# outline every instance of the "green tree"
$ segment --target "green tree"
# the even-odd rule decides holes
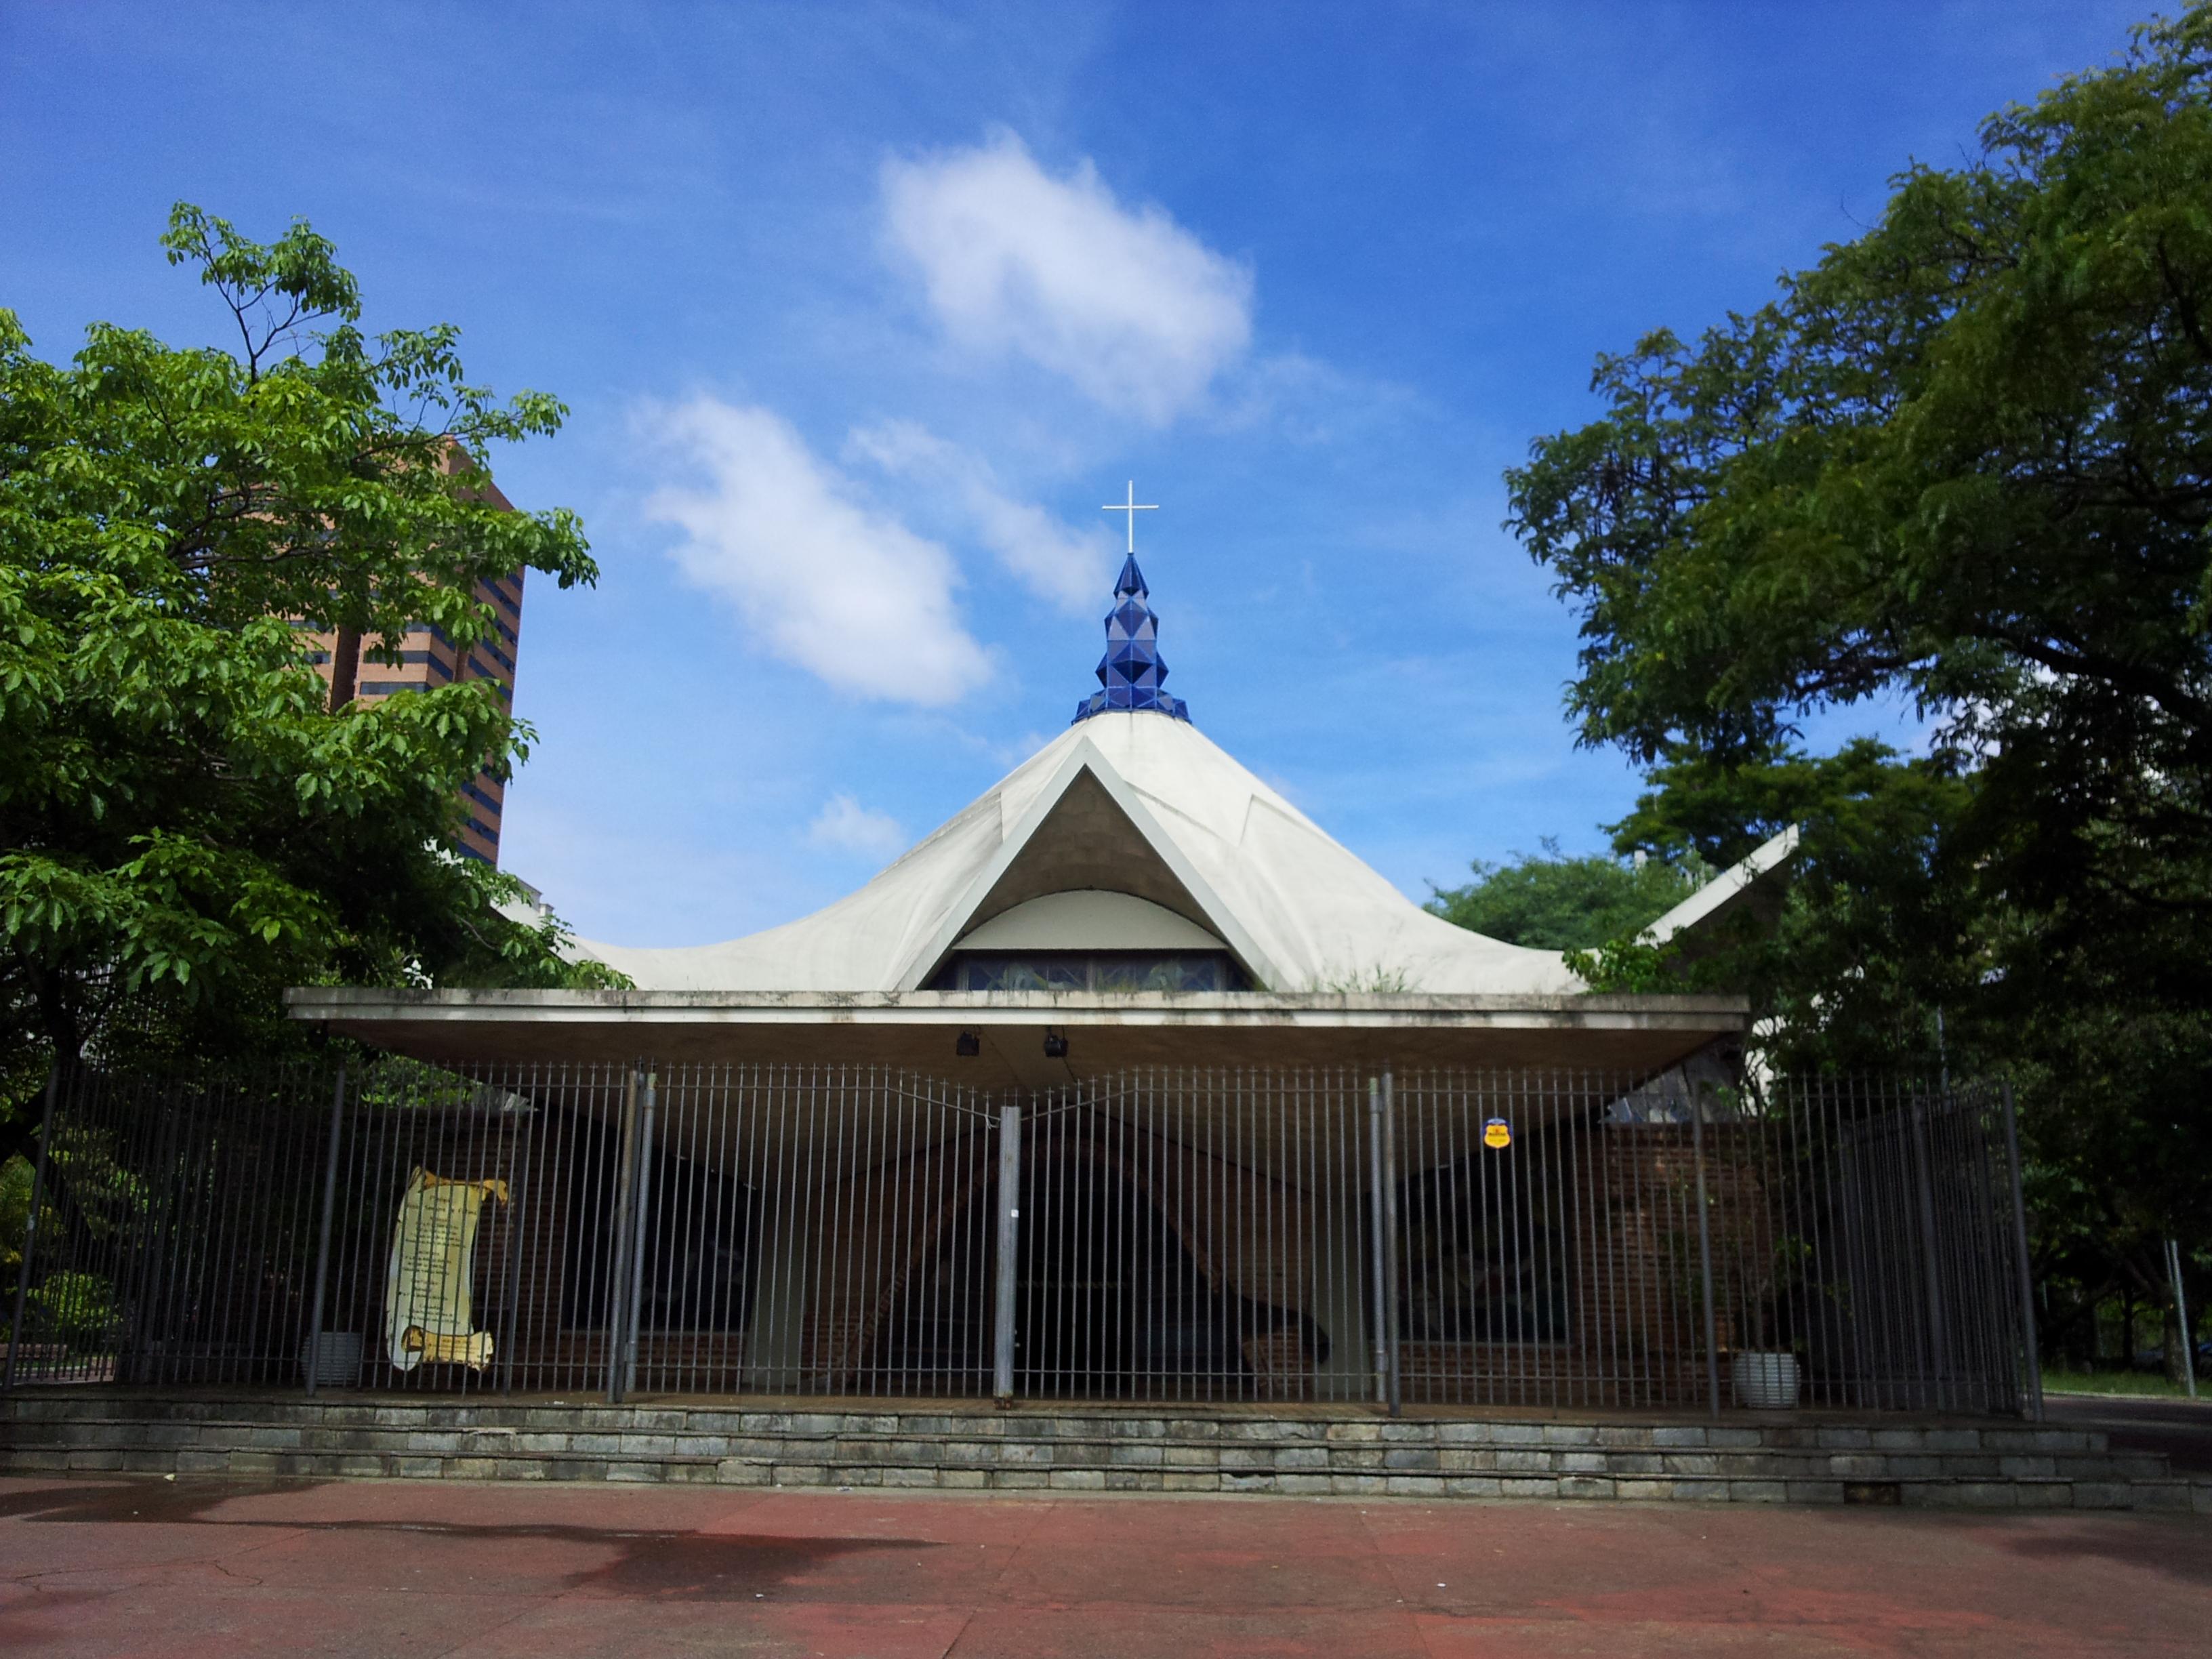
[[[597,574],[573,514],[502,512],[484,500],[482,459],[497,445],[555,432],[564,408],[543,392],[500,401],[465,378],[452,326],[365,333],[356,282],[303,222],[266,246],[183,204],[162,240],[171,264],[196,269],[236,325],[234,349],[171,348],[143,331],[96,323],[67,365],[40,358],[14,313],[0,309],[0,1062],[16,1083],[86,1052],[222,1053],[282,1041],[281,988],[303,983],[547,985],[575,982],[557,922],[525,926],[499,914],[520,885],[459,852],[459,788],[488,763],[504,775],[532,736],[481,679],[335,709],[309,659],[306,630],[356,630],[377,659],[394,661],[409,623],[434,623],[463,651],[492,625],[475,584],[526,565],[569,586]]]
[[[1514,945],[1556,951],[1593,949],[1615,940],[1633,938],[1696,890],[1705,871],[1693,860],[1686,866],[1656,858],[1563,855],[1556,837],[1544,837],[1541,854],[1518,854],[1504,865],[1476,860],[1470,867],[1474,880],[1453,889],[1433,888],[1426,908],[1457,925]]]
[[[1732,864],[1771,836],[1794,825],[1801,835],[1789,868],[1756,887],[1749,901],[1670,953],[1668,966],[1699,986],[1747,994],[1775,1061],[1790,1069],[1899,1065],[1934,1071],[1944,1058],[1936,1011],[1968,1003],[1988,963],[1978,902],[1948,854],[1946,839],[1972,789],[1944,758],[1907,758],[1874,739],[1859,738],[1831,757],[1812,757],[1786,744],[1721,760],[1686,748],[1652,769],[1634,810],[1610,828],[1617,850]]]
[[[1826,963],[1801,987],[1793,1036],[1863,1039],[1870,1027],[1844,1011],[1886,1003],[1887,1030],[1932,1030],[1938,1006],[1966,1057],[2010,1067],[2022,1085],[2045,1207],[2041,1237],[2094,1237],[2114,1271],[2151,1285],[2161,1230],[2203,1238],[2212,1205],[2212,5],[2139,28],[2127,52],[1984,123],[1980,155],[1958,168],[1910,167],[1871,230],[1783,280],[1776,299],[1686,343],[1662,331],[1596,365],[1602,418],[1540,441],[1510,479],[1511,524],[1582,615],[1583,651],[1569,703],[1584,743],[1616,744],[1660,771],[1629,840],[1698,817],[1743,818],[1771,774],[1809,763],[1791,746],[1805,714],[1881,699],[1906,702],[1930,722],[1936,758],[1917,779],[1896,771],[1875,793],[1928,830],[1887,872],[1876,848],[1809,913]]]

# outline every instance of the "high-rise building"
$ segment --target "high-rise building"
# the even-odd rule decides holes
[[[477,584],[476,597],[492,610],[492,630],[463,655],[440,628],[424,623],[408,628],[398,665],[370,660],[365,643],[352,631],[314,635],[314,662],[331,691],[333,707],[354,701],[377,702],[404,692],[431,689],[460,680],[484,679],[493,682],[503,703],[512,709],[525,574],[520,568],[497,580]],[[503,785],[487,770],[462,787],[465,813],[459,850],[465,855],[497,865],[503,805]],[[495,486],[484,483],[483,496],[504,511],[514,508]]]

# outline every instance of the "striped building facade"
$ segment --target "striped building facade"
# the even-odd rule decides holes
[[[491,680],[504,705],[511,711],[514,692],[525,574],[520,568],[497,580],[477,584],[475,598],[492,609],[492,630],[465,653],[436,626],[419,623],[406,629],[398,664],[372,659],[369,646],[355,635],[315,634],[312,660],[331,689],[334,707],[356,700],[374,702],[405,692],[436,688],[460,680]],[[462,788],[465,811],[459,849],[465,855],[497,865],[503,807],[503,784],[487,769]],[[487,498],[505,511],[514,508],[495,486],[485,485]]]

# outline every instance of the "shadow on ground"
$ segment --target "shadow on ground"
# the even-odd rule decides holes
[[[2025,1559],[2045,1561],[2056,1566],[2071,1565],[2091,1560],[2108,1561],[2163,1573],[2185,1583],[2212,1586],[2212,1528],[2186,1526],[2187,1517],[2176,1517],[2185,1524],[2170,1529],[2134,1528],[2124,1533],[2080,1527],[2063,1532],[1998,1534],[1989,1539],[1994,1545]]]
[[[754,1535],[671,1529],[604,1528],[545,1522],[490,1523],[365,1519],[326,1520],[211,1516],[209,1511],[235,1499],[309,1491],[330,1483],[307,1481],[136,1481],[87,1487],[77,1483],[0,1493],[0,1516],[33,1522],[187,1525],[309,1533],[399,1534],[462,1542],[538,1541],[601,1548],[610,1553],[602,1565],[565,1576],[566,1588],[605,1595],[689,1601],[752,1600],[842,1557],[872,1552],[919,1552],[943,1547],[933,1540],[908,1538]]]

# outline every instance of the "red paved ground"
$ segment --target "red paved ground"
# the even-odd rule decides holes
[[[2186,1517],[1942,1516],[1901,1511],[1675,1505],[1359,1503],[1347,1500],[972,1498],[387,1482],[252,1486],[221,1480],[0,1480],[0,1653],[31,1655],[572,1655],[961,1656],[1444,1656],[2212,1653],[2212,1525]]]

